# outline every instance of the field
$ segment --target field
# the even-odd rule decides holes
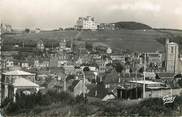
[[[134,51],[143,51],[141,52],[148,51],[155,51],[157,50],[162,51],[164,50],[164,46],[156,40],[162,38],[166,38],[168,34],[164,32],[150,29],[148,30],[128,30],[124,29],[126,30],[108,31],[80,31],[82,32],[76,31],[53,31],[41,32],[37,34],[35,33],[24,34],[6,35],[2,38],[4,38],[4,45],[12,45],[17,44],[22,45],[23,42],[25,46],[35,46],[36,42],[39,40],[43,40],[46,46],[52,44],[53,46],[57,46],[59,41],[64,39],[68,40],[75,39],[80,39],[88,41],[95,43],[102,43],[108,45],[113,48],[122,49],[128,49]],[[170,33],[178,34],[182,35],[182,33],[173,31]]]

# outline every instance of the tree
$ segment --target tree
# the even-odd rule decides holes
[[[124,66],[119,63],[114,63],[113,66],[118,74],[119,73],[120,73],[124,70]]]
[[[26,28],[25,31],[25,33],[30,33],[30,29],[28,28]]]
[[[182,86],[182,79],[178,80],[178,83],[181,88]]]
[[[91,51],[93,47],[92,43],[91,42],[87,42],[86,40],[86,45],[85,45],[87,50]]]
[[[139,73],[143,73],[144,71],[144,67],[142,67],[139,69]]]
[[[90,71],[89,67],[87,66],[83,68],[84,73],[85,72]]]

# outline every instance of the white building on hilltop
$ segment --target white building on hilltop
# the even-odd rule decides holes
[[[76,23],[75,29],[76,28],[78,30],[82,30],[80,29],[87,30],[96,30],[97,29],[97,25],[95,21],[94,17],[88,16],[86,17],[79,17]]]

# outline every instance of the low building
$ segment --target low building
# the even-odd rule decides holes
[[[88,93],[88,89],[87,88],[83,81],[84,80],[74,80],[72,83],[72,84],[69,88],[72,93],[73,91],[74,96],[76,96],[80,95],[84,93]]]
[[[40,31],[40,28],[36,28],[35,31],[35,33],[40,33],[41,29]]]
[[[158,52],[153,52],[155,53],[147,53],[147,63],[150,64],[152,63],[160,67],[162,66],[162,54]]]
[[[110,56],[112,60],[117,60],[123,63],[125,63],[125,56],[118,54],[111,54],[111,56]]]
[[[46,68],[50,66],[50,62],[48,58],[41,58],[43,59],[38,59],[34,60],[34,64],[33,62],[35,68]]]
[[[61,50],[64,49],[62,50],[66,49],[66,40],[64,39],[65,40],[61,40],[59,43],[59,50]]]
[[[107,23],[100,23],[98,26],[98,30],[115,30],[115,24]]]
[[[10,59],[6,60],[5,61],[5,69],[9,69],[14,67],[14,61]]]
[[[112,49],[111,48],[107,48],[106,52],[107,54],[111,54],[112,53]]]
[[[2,89],[1,93],[1,97],[2,101],[6,98],[8,97],[9,98],[14,99],[15,102],[15,96],[17,92],[17,90],[28,90],[33,88],[34,89],[38,90],[39,86],[36,84],[35,83],[35,74],[34,74],[27,72],[19,70],[15,70],[13,71],[9,71],[2,74],[1,83],[1,89]]]
[[[44,44],[42,40],[39,40],[37,43],[37,49],[43,51],[45,48]]]

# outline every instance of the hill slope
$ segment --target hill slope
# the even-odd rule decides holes
[[[118,22],[114,23],[116,27],[116,29],[128,29],[132,30],[143,29],[152,29],[152,27],[148,26],[148,25],[136,22]]]
[[[74,38],[86,40],[91,42],[96,43],[100,42],[108,45],[114,48],[121,49],[127,49],[137,51],[150,51],[163,50],[164,48],[162,44],[155,40],[158,38],[162,37],[166,37],[166,34],[164,34],[154,30],[128,30],[120,29],[122,30],[112,31],[80,31],[82,32],[76,31],[55,31],[45,32],[41,32],[37,34],[35,33],[27,34],[7,35],[4,36],[4,44],[7,45],[19,44],[22,45],[23,41],[25,45],[35,45],[38,39],[39,40],[43,40],[47,46],[48,45],[52,44],[54,45],[58,45],[58,42],[63,39],[67,39],[69,40]]]

